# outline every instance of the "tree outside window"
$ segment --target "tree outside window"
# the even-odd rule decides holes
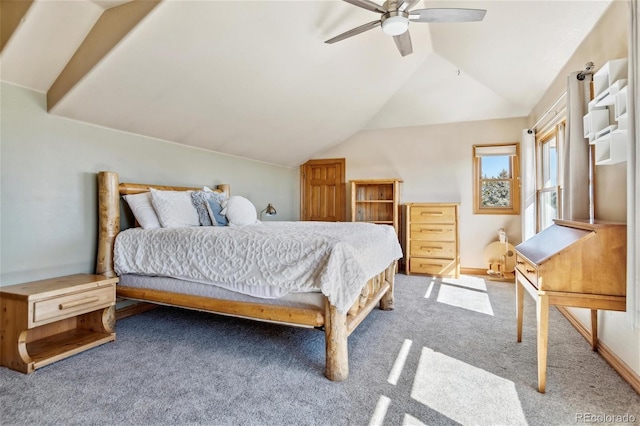
[[[519,177],[518,144],[509,144],[507,145],[474,145],[473,149],[474,167],[474,214],[518,214],[520,201],[519,194]]]

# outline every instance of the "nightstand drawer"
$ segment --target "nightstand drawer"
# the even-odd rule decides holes
[[[456,242],[456,224],[431,224],[411,223],[410,228],[410,236],[411,240],[443,241]]]
[[[421,223],[456,223],[456,207],[452,206],[442,206],[434,205],[432,206],[413,206],[411,209],[411,222],[414,223],[420,222]]]
[[[413,256],[424,256],[440,258],[454,259],[456,254],[456,242],[442,242],[418,240],[411,240],[410,245],[410,251]]]
[[[109,285],[102,287],[96,288],[86,291],[64,295],[44,300],[35,301],[33,305],[33,323],[57,321],[84,313],[107,307],[115,302],[115,285]]]
[[[444,275],[455,276],[457,263],[455,259],[437,259],[427,258],[411,257],[409,260],[409,271],[412,273],[417,273],[433,275]]]

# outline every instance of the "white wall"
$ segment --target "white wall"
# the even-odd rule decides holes
[[[298,219],[298,192],[297,169],[278,166],[183,146],[173,143],[120,132],[58,117],[47,113],[45,94],[2,83],[0,87],[1,110],[0,169],[1,182],[0,209],[0,286],[68,274],[93,272],[95,267],[97,216],[96,172],[103,170],[117,171],[122,181],[188,186],[214,185],[220,183],[231,183],[231,193],[249,198],[259,211],[271,201],[278,210],[277,221]]]
[[[492,120],[429,126],[361,131],[338,146],[316,154],[313,158],[346,158],[346,179],[399,178],[403,180],[400,198],[401,202],[460,202],[460,246],[462,267],[487,269],[488,265],[483,258],[484,247],[498,239],[498,230],[503,227],[514,245],[520,242],[520,218],[516,215],[473,215],[472,145],[479,144],[520,142],[522,129],[527,127],[526,118],[515,119]]]
[[[529,118],[530,125],[534,123],[566,89],[566,78],[570,72],[582,69],[587,62],[594,62],[596,71],[609,60],[628,57],[628,3],[614,0],[601,19],[565,65],[533,111]],[[636,373],[640,375],[640,329],[632,330],[624,312],[599,311],[598,320],[598,329],[599,339]],[[626,222],[626,162],[617,165],[596,167],[596,219]],[[590,312],[584,309],[570,308],[570,312],[575,316],[590,330]],[[640,282],[631,284],[640,287]]]

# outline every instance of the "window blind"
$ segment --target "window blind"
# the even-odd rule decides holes
[[[498,146],[492,145],[494,146],[479,146],[475,147],[475,157],[498,156],[514,156],[517,154],[516,149],[516,145],[504,145]]]

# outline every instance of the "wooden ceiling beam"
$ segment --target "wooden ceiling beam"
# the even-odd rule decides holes
[[[6,44],[18,27],[32,4],[34,0],[16,0],[10,1],[2,0],[0,3],[0,52],[2,52]]]

